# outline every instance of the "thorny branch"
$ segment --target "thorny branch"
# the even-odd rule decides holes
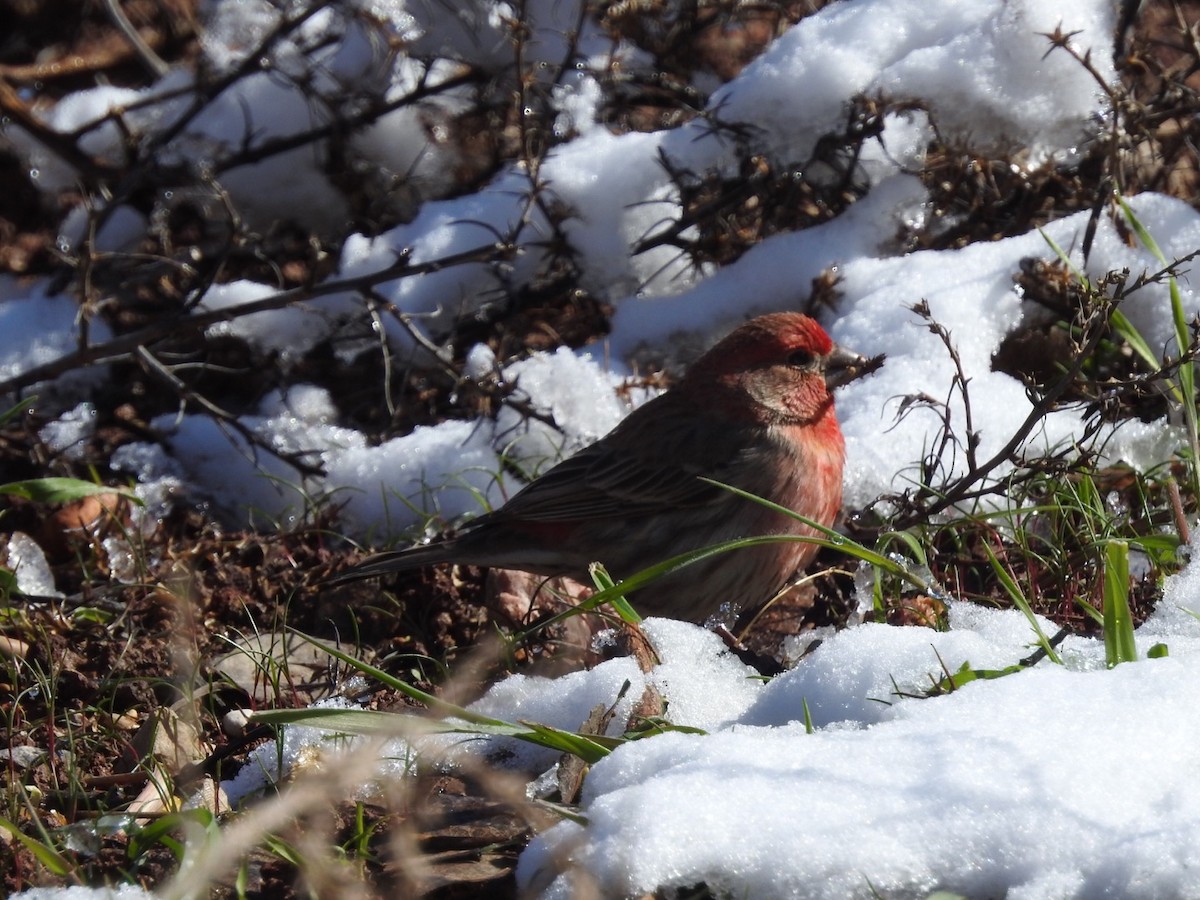
[[[556,430],[562,430],[552,416],[533,407],[529,402],[513,395],[516,384],[504,383],[498,380],[486,381],[470,379],[471,384],[482,393],[499,403],[508,406],[521,414],[522,418],[539,421]],[[412,339],[426,351],[447,376],[460,385],[466,380],[461,370],[445,358],[443,348],[431,340],[413,324],[413,316],[406,314],[397,314],[396,317]],[[373,291],[368,291],[369,296],[381,305],[387,305],[387,301]]]
[[[309,461],[313,451],[285,452],[277,448],[243,423],[239,416],[222,408],[207,398],[190,388],[145,347],[141,345],[135,352],[136,359],[148,374],[168,385],[180,399],[181,408],[189,402],[199,406],[224,428],[234,430],[250,447],[269,453],[297,470],[302,476],[313,477],[325,474],[322,467]]]
[[[218,174],[246,165],[258,163],[280,154],[373,124],[388,114],[404,107],[413,105],[427,98],[480,80],[479,73],[468,70],[435,82],[424,81],[408,93],[388,101],[368,104],[364,109],[343,119],[290,135],[261,142],[222,159],[213,166],[213,171]]]
[[[972,488],[982,482],[1001,465],[1014,460],[1016,452],[1050,412],[1056,408],[1058,401],[1073,384],[1102,340],[1108,335],[1107,316],[1096,316],[1089,324],[1084,341],[1063,374],[1040,395],[1025,419],[1005,444],[992,457],[970,469],[960,477],[938,491],[938,496],[922,509],[922,517],[926,519],[967,499]],[[897,527],[906,527],[909,523],[902,523]]]
[[[405,94],[391,98],[367,96],[330,116],[332,120],[308,130],[259,142],[249,132],[241,147],[214,160],[209,168],[199,173],[187,171],[187,164],[163,166],[162,151],[184,134],[207,108],[240,80],[271,67],[274,51],[324,7],[320,3],[295,5],[235,66],[175,90],[155,93],[66,133],[47,127],[0,77],[0,108],[47,149],[78,171],[81,181],[102,197],[89,217],[87,231],[74,258],[66,257],[82,295],[78,349],[0,382],[0,394],[13,394],[71,371],[117,361],[136,361],[151,378],[168,386],[184,405],[193,403],[254,446],[275,453],[217,403],[190,389],[154,352],[161,341],[199,334],[214,324],[307,302],[336,293],[359,291],[370,299],[372,316],[388,307],[374,288],[382,283],[464,264],[494,264],[512,260],[518,252],[517,236],[527,229],[537,209],[553,232],[543,239],[553,253],[570,255],[570,246],[559,225],[567,211],[553,208],[540,178],[541,161],[561,136],[547,126],[556,114],[550,94],[579,57],[578,39],[590,8],[581,4],[575,29],[567,36],[561,65],[551,72],[525,58],[527,35],[512,21],[521,151],[531,188],[510,235],[493,230],[496,242],[426,263],[413,264],[405,252],[389,267],[367,275],[292,289],[232,309],[194,313],[194,308],[224,269],[235,236],[241,234],[240,215],[215,178],[222,173],[367,127],[393,111],[482,80],[478,72],[465,66],[454,75],[434,75],[431,69]],[[201,284],[190,284],[178,309],[134,331],[97,344],[88,340],[89,317],[113,298],[127,295],[133,283],[148,285],[162,277],[162,270],[118,274],[121,283],[104,296],[94,281],[97,264],[108,255],[95,251],[94,238],[114,209],[148,187],[192,183],[199,179],[224,203],[229,224],[225,252]],[[117,128],[126,136],[126,162],[111,164],[85,153],[81,140],[104,126]],[[182,113],[171,115],[162,129],[140,135],[129,123],[128,114],[166,103],[184,106]],[[494,385],[491,393],[526,416],[554,425],[553,420],[511,395],[511,386]],[[310,475],[316,470],[302,458],[285,455],[280,458]],[[416,329],[411,329],[446,367],[455,369]],[[173,262],[190,273],[195,257]],[[407,315],[397,314],[403,326],[412,328]],[[391,361],[384,345],[385,370],[390,371]]]
[[[965,447],[967,471],[943,485],[934,487],[934,473],[940,466],[945,447],[960,443],[950,419],[950,403],[939,404],[929,398],[905,398],[904,409],[918,402],[943,408],[943,424],[940,444],[922,464],[921,486],[892,526],[898,530],[926,520],[959,504],[983,498],[999,490],[987,480],[1000,466],[1010,462],[1022,468],[1021,480],[1026,480],[1061,464],[1067,452],[1033,461],[1021,459],[1017,451],[1050,413],[1057,409],[1063,396],[1078,386],[1084,368],[1092,363],[1098,347],[1112,336],[1111,316],[1123,300],[1141,288],[1177,275],[1183,263],[1197,255],[1198,251],[1153,273],[1145,273],[1128,283],[1128,273],[1112,273],[1107,281],[1114,287],[1110,297],[1093,288],[1079,313],[1076,328],[1079,335],[1069,364],[1051,384],[1039,391],[1032,383],[1026,386],[1033,406],[1023,421],[999,450],[981,463],[975,456],[980,438],[974,428],[968,381],[948,330],[932,319],[927,304],[919,303],[912,308],[942,341],[956,368],[950,396],[957,392],[962,399],[966,421]],[[1179,367],[1198,358],[1200,346],[1194,336],[1190,346],[1180,350],[1179,358],[1167,360],[1155,371],[1137,378],[1106,384],[1106,391],[1145,390],[1145,385],[1167,381]],[[1098,399],[1082,405],[1090,414],[1083,435],[1075,441],[1073,449],[1087,457],[1086,447],[1100,430]]]

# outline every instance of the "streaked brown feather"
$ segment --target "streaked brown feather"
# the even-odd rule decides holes
[[[843,444],[820,362],[839,352],[817,324],[803,315],[787,313],[761,317],[739,328],[696,363],[676,388],[642,406],[601,440],[554,467],[513,496],[504,506],[475,520],[456,536],[432,544],[374,556],[348,574],[360,578],[397,569],[447,561],[524,570],[542,574],[584,576],[590,562],[600,561],[620,580],[656,563],[714,543],[755,535],[812,533],[795,520],[701,480],[701,476],[727,483],[795,510],[828,527],[841,507]],[[640,611],[702,621],[723,609],[764,603],[814,557],[816,545],[788,541],[736,551],[674,572],[632,596]],[[813,351],[816,361],[810,369],[788,362],[797,348]]]

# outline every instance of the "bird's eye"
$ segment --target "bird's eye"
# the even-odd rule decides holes
[[[809,350],[802,349],[793,351],[788,357],[786,361],[789,366],[800,368],[808,368],[812,366],[815,360],[815,355]]]

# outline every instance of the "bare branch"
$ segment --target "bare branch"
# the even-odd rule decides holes
[[[330,281],[315,286],[291,289],[233,308],[194,314],[165,317],[141,329],[100,344],[87,346],[0,382],[0,394],[12,393],[39,382],[56,378],[67,372],[101,363],[129,359],[142,347],[148,347],[166,338],[201,332],[212,325],[338,293],[360,291],[388,281],[430,273],[469,263],[491,263],[511,259],[519,249],[512,243],[494,243],[425,263],[411,264],[406,252],[391,265],[374,273]]]

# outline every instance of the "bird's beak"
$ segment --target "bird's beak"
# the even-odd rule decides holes
[[[833,349],[825,360],[825,378],[828,389],[832,390],[873,372],[881,367],[885,359],[884,355],[868,358],[835,344]]]

